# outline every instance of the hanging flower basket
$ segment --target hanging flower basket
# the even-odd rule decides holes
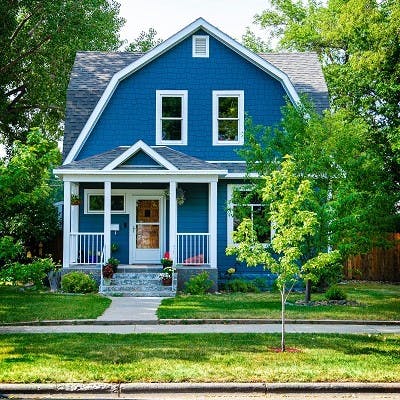
[[[72,194],[71,197],[71,205],[79,205],[81,204],[81,200],[79,196],[80,195],[74,194]]]

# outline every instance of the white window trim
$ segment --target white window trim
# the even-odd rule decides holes
[[[188,115],[188,90],[157,90],[156,93],[156,145],[187,145],[187,137]],[[181,140],[162,140],[162,97],[180,97],[182,100],[182,118],[182,125]]]
[[[209,58],[209,36],[207,35],[193,35],[192,38],[192,57],[195,58]],[[206,51],[204,54],[198,53],[196,51],[196,41],[199,39],[205,39],[206,41]]]
[[[92,210],[89,209],[89,196],[92,195],[103,195],[104,197],[104,190],[102,189],[85,189],[84,192],[84,214],[104,214],[104,211]],[[125,214],[127,213],[126,194],[124,190],[120,190],[116,189],[118,190],[112,190],[111,196],[112,194],[112,196],[116,195],[125,197],[124,198],[124,209],[115,211],[116,210],[111,210],[111,214]]]
[[[223,145],[225,146],[240,145],[244,145],[244,90],[225,90],[223,91],[213,91],[212,95],[213,97],[212,103],[213,115],[212,119],[213,131],[213,146],[219,146]],[[234,141],[222,141],[218,139],[218,104],[219,106],[218,97],[238,97],[238,140]]]
[[[242,184],[227,184],[227,204],[228,208],[227,215],[227,246],[235,246],[238,244],[233,241],[232,237],[234,222],[233,213],[231,208],[232,206],[232,200],[233,194],[235,189],[239,189],[244,191],[248,191],[250,190],[246,185]],[[271,239],[274,235],[274,231],[271,224]],[[267,246],[271,243],[267,242],[262,244],[265,246]]]

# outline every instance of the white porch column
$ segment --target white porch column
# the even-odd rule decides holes
[[[70,241],[71,219],[71,182],[67,181],[64,181],[64,199],[63,206],[64,204],[63,219],[63,268],[68,268],[70,263]]]
[[[176,193],[177,185],[175,181],[171,181],[169,191],[169,250],[171,259],[176,263],[177,259],[176,249],[177,245],[177,208]]]
[[[71,212],[71,218],[70,231],[73,233],[79,232],[79,206],[73,206],[70,208]],[[70,244],[70,262],[75,263],[77,263],[78,259],[78,245],[77,247],[78,241],[76,237],[75,239],[77,240],[73,240]],[[79,195],[79,183],[71,183],[71,195]]]
[[[104,260],[105,262],[110,258],[111,254],[111,239],[110,235],[111,227],[111,181],[105,181],[104,184]]]
[[[217,181],[209,182],[209,231],[210,235],[209,240],[209,250],[210,260],[209,260],[211,267],[217,268]]]

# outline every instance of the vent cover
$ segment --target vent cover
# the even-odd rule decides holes
[[[203,35],[196,35],[194,36],[193,37],[193,44],[192,48],[193,52],[193,57],[203,57],[208,58],[209,56],[209,36]]]

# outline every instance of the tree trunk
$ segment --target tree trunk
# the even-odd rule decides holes
[[[284,352],[285,352],[285,289],[284,287],[281,291],[281,351]]]
[[[306,282],[305,293],[305,302],[307,303],[311,301],[311,284],[312,286],[311,280],[308,279]]]

